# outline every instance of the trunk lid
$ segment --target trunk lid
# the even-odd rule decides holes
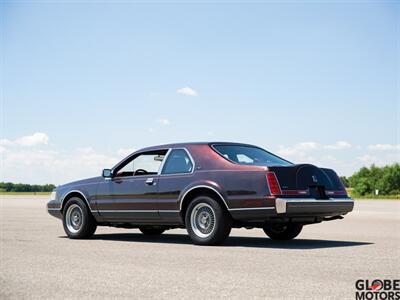
[[[283,195],[289,197],[307,197],[318,199],[326,199],[347,196],[347,194],[344,187],[336,173],[332,169],[320,168],[310,164],[296,164],[298,165],[286,166],[274,166],[268,168],[270,172],[274,172],[279,183]]]

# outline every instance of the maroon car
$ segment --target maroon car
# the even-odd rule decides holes
[[[63,220],[64,231],[71,238],[87,238],[93,235],[98,225],[128,228],[137,228],[146,235],[159,235],[170,228],[186,228],[189,235],[195,244],[211,245],[223,242],[228,236],[232,227],[261,228],[273,240],[287,240],[295,238],[305,225],[340,219],[353,209],[354,201],[349,198],[343,185],[335,172],[331,169],[321,168],[308,164],[294,164],[263,149],[252,145],[235,143],[215,142],[213,143],[191,143],[173,144],[150,147],[134,152],[111,169],[104,169],[102,176],[71,183],[57,187],[47,205],[50,214]]]

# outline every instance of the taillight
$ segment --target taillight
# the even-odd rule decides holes
[[[266,177],[269,188],[271,195],[281,195],[282,193],[279,183],[276,176],[274,172],[267,172],[266,175]]]

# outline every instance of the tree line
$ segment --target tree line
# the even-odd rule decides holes
[[[0,182],[0,191],[11,192],[51,192],[55,187],[56,186],[52,184],[38,185],[34,185],[18,183],[4,182]]]
[[[400,166],[399,162],[394,164],[382,167],[378,167],[373,164],[370,168],[363,167],[357,172],[348,178],[344,177],[345,176],[340,177],[345,187],[349,187],[353,189],[353,193],[360,196],[371,195],[375,194],[375,191],[378,190],[380,195],[400,195]]]

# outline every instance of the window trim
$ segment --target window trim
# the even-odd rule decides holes
[[[184,147],[179,147],[177,148],[170,148],[166,155],[161,167],[160,168],[160,173],[157,175],[161,176],[165,176],[184,175],[191,174],[194,172],[195,168],[195,162],[192,156],[188,150]],[[184,150],[188,156],[192,164],[192,168],[191,172],[172,173],[164,174],[162,173],[164,169],[165,165],[166,162],[169,157],[169,156],[172,151],[173,150]]]
[[[113,180],[115,178],[142,178],[146,176],[150,177],[159,176],[164,164],[171,150],[171,148],[166,148],[164,149],[150,150],[139,152],[135,152],[131,154],[121,161],[111,169],[113,174],[113,176],[109,179]],[[133,175],[131,176],[114,176],[114,174],[115,170],[119,168],[121,165],[125,166],[125,165],[130,163],[131,161],[137,157],[146,153],[156,152],[157,151],[167,151],[165,154],[164,160],[162,161],[158,171],[157,174],[145,174],[138,176]],[[126,161],[130,161],[129,162],[125,164]],[[135,158],[131,158],[134,157],[136,157]]]
[[[260,147],[252,145],[242,144],[231,144],[217,143],[214,143],[210,144],[210,146],[219,156],[228,161],[236,165],[247,166],[262,166],[260,165],[248,164],[244,164],[238,163],[226,157],[213,146],[238,146],[252,148],[256,148],[264,151],[271,155],[276,157],[282,160],[287,162],[292,165],[294,165],[295,164],[291,162]],[[269,166],[264,166],[267,167]]]

